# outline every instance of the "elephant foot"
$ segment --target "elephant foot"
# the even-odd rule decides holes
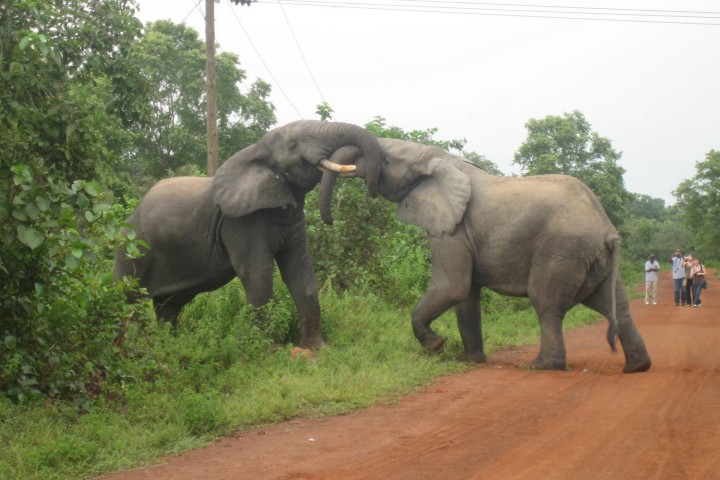
[[[426,349],[431,352],[437,352],[441,351],[447,338],[436,334],[432,333],[430,335],[426,336],[422,343],[425,348]]]
[[[651,368],[651,360],[644,343],[635,329],[627,331],[621,331],[622,335],[620,337],[621,342],[625,356],[626,363],[623,369],[623,373],[635,373],[647,371]]]
[[[623,373],[634,373],[645,372],[651,368],[651,361],[649,357],[645,357],[639,361],[633,362],[626,361],[626,363],[623,369]]]
[[[462,362],[463,361],[478,363],[483,363],[487,362],[487,358],[483,351],[476,351],[474,352],[461,354],[459,358]]]
[[[532,369],[543,370],[566,370],[567,365],[565,360],[545,360],[539,356],[532,362],[531,367]]]

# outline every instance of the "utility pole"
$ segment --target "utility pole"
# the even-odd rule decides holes
[[[207,176],[213,177],[218,167],[218,142],[217,119],[217,91],[216,70],[215,47],[214,4],[215,0],[206,0],[206,23],[205,27],[206,45],[206,68],[207,110]]]
[[[214,3],[220,3],[220,0],[205,0],[206,12],[205,17],[206,57],[207,126],[207,172],[208,176],[213,177],[218,167],[218,142],[217,119],[217,89],[216,70],[215,47],[215,24]],[[229,0],[236,5],[250,5],[253,0]]]

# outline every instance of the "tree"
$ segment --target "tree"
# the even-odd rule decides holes
[[[667,212],[664,199],[654,198],[647,195],[639,194],[634,194],[630,206],[630,212],[631,216],[662,221],[667,217]]]
[[[109,252],[120,245],[119,222],[103,199],[101,186],[89,180],[107,181],[117,163],[117,150],[128,143],[127,128],[142,122],[144,83],[137,81],[127,56],[141,31],[130,0],[69,0],[55,3],[18,0],[0,4],[0,152],[0,346],[0,393],[20,401],[27,395],[45,394],[84,402],[97,380],[113,369],[115,354],[113,341],[119,338],[126,322],[134,317],[135,311],[124,303],[124,286],[113,281],[103,263]]]
[[[145,178],[143,190],[155,181],[181,169],[188,173],[200,173],[206,169],[206,128],[205,47],[197,32],[192,28],[167,21],[158,21],[147,25],[145,35],[139,42],[131,57],[151,91],[149,98],[150,121],[147,129],[135,133],[133,149],[127,153],[127,166],[133,178]],[[219,156],[221,160],[259,139],[275,121],[274,108],[267,100],[270,93],[270,85],[258,79],[245,94],[241,93],[240,85],[246,78],[245,72],[239,68],[239,59],[235,54],[224,52],[216,56],[217,76]]]
[[[322,121],[331,120],[332,118],[332,114],[334,111],[327,102],[323,102],[318,104],[316,108],[317,108],[315,113],[317,113]]]
[[[433,137],[437,132],[437,128],[429,128],[425,130],[414,130],[407,132],[400,127],[390,126],[386,125],[386,119],[377,115],[372,121],[366,124],[366,128],[372,132],[377,137],[394,138],[431,145],[436,145],[448,150],[454,149],[461,152],[467,142],[465,139],[437,140]]]
[[[483,155],[477,153],[473,151],[464,151],[464,149],[461,153],[462,156],[476,165],[482,169],[494,175],[502,176],[504,175],[499,169],[495,163],[488,159]]]
[[[112,150],[124,141],[123,128],[136,124],[140,120],[144,84],[128,80],[135,75],[126,59],[141,31],[141,24],[133,15],[132,0],[119,0],[99,2],[90,0],[71,0],[63,2],[38,2],[27,0],[15,0],[0,6],[0,54],[2,58],[0,101],[0,142],[5,168],[12,163],[41,158],[46,166],[63,177],[96,178],[111,171],[115,160]]]
[[[697,253],[703,257],[720,258],[720,231],[717,227],[720,223],[720,151],[712,150],[706,154],[705,160],[696,163],[696,173],[694,177],[683,181],[673,193],[678,200],[678,206],[684,210],[684,220],[686,225],[693,233],[694,242]]]
[[[499,175],[503,174],[494,163],[481,154],[471,151],[464,151],[467,139],[438,140],[433,137],[437,132],[438,128],[431,128],[424,130],[413,130],[408,132],[399,127],[386,125],[386,119],[377,115],[370,123],[366,124],[366,128],[373,132],[377,137],[394,138],[431,145],[436,145],[448,151],[456,150],[458,154],[492,174]]]
[[[621,154],[614,151],[610,140],[597,134],[581,112],[575,111],[561,116],[548,116],[541,120],[533,119],[527,121],[528,137],[515,154],[514,163],[520,165],[526,175],[553,174],[562,174],[574,176],[590,187],[598,197],[611,220],[620,229],[624,223],[632,196],[624,187],[623,179],[624,169],[617,164]]]

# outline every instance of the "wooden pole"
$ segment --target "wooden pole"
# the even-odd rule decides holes
[[[217,119],[217,94],[216,71],[215,48],[214,9],[214,0],[206,0],[206,23],[205,27],[206,39],[206,78],[207,100],[207,175],[213,177],[218,167],[218,142]]]

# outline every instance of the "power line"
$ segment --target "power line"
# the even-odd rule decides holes
[[[279,90],[288,102],[297,115],[302,119],[303,117],[299,111],[295,106],[277,80],[255,45],[247,31],[237,15],[234,8],[230,4],[229,0],[227,0],[228,5],[230,5],[230,9],[238,24],[245,35],[258,56],[258,57],[266,69],[268,73]]]
[[[591,7],[559,5],[537,5],[516,3],[428,0],[395,0],[391,3],[366,1],[308,0],[264,0],[255,4],[259,6],[275,3],[279,5],[301,58],[320,97],[325,102],[324,97],[304,55],[285,10],[284,5],[323,8],[337,8],[399,12],[424,13],[437,13],[457,15],[489,16],[523,18],[638,23],[720,26],[720,12],[707,11]],[[231,8],[236,21],[276,86],[298,116],[303,118],[268,66],[233,8]],[[199,5],[202,0],[198,0],[192,10],[186,15],[185,20],[195,10],[201,11]]]
[[[568,6],[566,5],[545,5],[485,2],[458,1],[436,0],[395,0],[399,2],[410,3],[445,4],[470,5],[483,5],[509,7],[544,8],[559,8],[582,11],[589,10],[622,11],[643,12],[666,13],[699,14],[720,15],[720,12],[693,11],[683,10],[647,9],[621,8],[597,7]]]
[[[285,98],[292,108],[301,119],[303,117],[288,96],[270,69],[247,32],[232,6],[228,0],[228,4],[238,24],[243,31],[258,57],[264,66],[266,70],[272,79],[275,85]],[[204,21],[205,19],[205,14],[200,5],[203,0],[197,0],[193,6],[180,23],[184,24],[192,13],[196,11],[200,14]],[[324,101],[322,94],[318,88],[321,97]],[[314,82],[314,77],[312,77],[312,72],[310,74]]]
[[[322,93],[314,76],[311,71],[307,61],[298,42],[288,18],[282,4],[282,1],[278,1],[279,5],[289,29],[295,43],[297,47],[299,53],[308,72],[315,86],[322,101],[326,103],[326,101]]]
[[[197,0],[197,1],[193,7],[186,15],[180,23],[184,24],[187,19],[193,12],[197,10],[201,15],[204,20],[205,16],[205,15],[201,8],[200,7],[200,3],[204,0]]]
[[[459,2],[440,2],[428,0],[413,0],[405,4],[393,3],[341,2],[326,0],[282,0],[287,5],[314,7],[342,8],[368,10],[455,14],[460,15],[494,16],[528,18],[644,23],[720,26],[720,22],[682,21],[696,19],[720,20],[720,12],[708,12],[672,10],[626,9],[615,9],[599,7],[579,7],[539,5]],[[263,3],[279,3],[280,0],[269,0]],[[401,2],[405,0],[395,0]]]

